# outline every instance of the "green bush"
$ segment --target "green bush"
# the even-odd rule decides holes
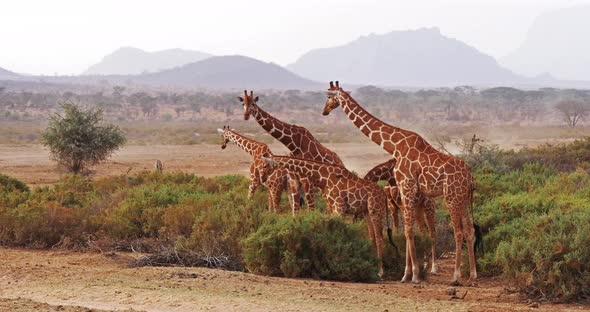
[[[496,252],[497,263],[502,269],[505,275],[521,289],[530,295],[538,298],[558,300],[574,300],[590,298],[590,266],[588,261],[590,257],[590,211],[586,207],[565,213],[560,210],[554,210],[550,213],[545,215],[538,215],[527,219],[514,234],[518,234],[511,237],[505,241],[500,242]]]
[[[244,242],[244,260],[248,269],[255,273],[267,275],[279,275],[289,277],[307,277],[345,281],[368,282],[377,280],[378,268],[376,254],[370,241],[366,239],[365,228],[362,223],[352,224],[345,222],[342,218],[325,216],[316,212],[299,213],[296,217],[282,216],[269,219],[259,227],[257,231],[246,238]]]
[[[71,172],[78,173],[90,166],[94,165],[108,158],[112,153],[120,148],[126,141],[121,130],[117,126],[110,124],[105,124],[102,110],[98,109],[85,109],[75,104],[66,102],[59,105],[63,111],[63,116],[55,114],[50,118],[48,126],[42,135],[42,143],[49,148],[52,157]]]
[[[12,192],[18,191],[23,192],[28,192],[30,191],[28,187],[25,183],[21,181],[3,174],[0,174],[0,194],[6,194]]]

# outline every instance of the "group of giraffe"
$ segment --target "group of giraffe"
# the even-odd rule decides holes
[[[288,156],[278,156],[273,154],[267,145],[244,136],[227,126],[218,130],[223,138],[222,149],[231,141],[250,154],[253,159],[250,169],[249,199],[260,184],[267,186],[269,211],[278,211],[282,192],[287,190],[291,209],[294,214],[301,205],[301,192],[309,209],[315,207],[315,192],[319,189],[331,213],[363,217],[367,223],[369,235],[375,247],[379,261],[379,276],[383,275],[382,253],[383,235],[383,223],[387,220],[388,234],[391,234],[391,217],[399,230],[398,210],[402,212],[406,245],[406,258],[403,282],[419,283],[420,260],[416,254],[413,229],[415,222],[433,241],[427,268],[436,275],[435,254],[435,198],[442,196],[451,216],[456,248],[454,273],[451,284],[459,285],[463,240],[467,243],[470,270],[469,285],[473,285],[477,277],[474,247],[474,226],[468,210],[471,204],[474,188],[473,180],[469,167],[461,160],[438,151],[417,133],[389,125],[369,113],[336,83],[330,82],[327,99],[322,115],[326,116],[339,106],[360,131],[392,156],[390,160],[376,166],[361,178],[349,171],[337,154],[325,147],[304,127],[289,124],[274,117],[258,106],[258,96],[245,90],[243,97],[238,97],[244,109],[244,119],[248,120],[252,116],[263,129],[287,147],[290,152]],[[375,183],[382,180],[388,182],[383,189]]]

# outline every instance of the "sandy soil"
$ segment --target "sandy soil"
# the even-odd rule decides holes
[[[447,284],[451,271],[451,259],[441,262],[441,274],[418,286],[389,281],[372,284],[350,283],[259,276],[247,273],[200,268],[185,268],[179,267],[157,268],[152,267],[132,268],[127,265],[137,254],[114,254],[80,253],[65,251],[38,251],[7,249],[0,249],[0,311],[87,311],[84,309],[121,310],[130,309],[146,311],[253,311],[477,311],[567,311],[590,310],[589,306],[539,304],[528,304],[520,301],[518,295],[507,292],[498,280],[481,279],[477,287],[457,287],[457,295],[462,296],[467,292],[465,299],[451,299]]]
[[[114,154],[110,160],[93,168],[94,176],[100,177],[124,174],[131,168],[131,173],[146,170],[153,170],[154,162],[158,159],[162,161],[166,171],[174,171],[178,170],[204,176],[210,176],[232,174],[240,174],[247,175],[251,159],[249,155],[234,145],[229,145],[225,150],[221,150],[220,145],[206,144],[199,145],[184,145],[128,146]],[[17,178],[32,186],[55,184],[63,174],[50,158],[48,151],[40,145],[0,145],[0,172]],[[325,144],[339,154],[349,169],[362,174],[368,171],[375,165],[387,160],[389,156],[377,145],[370,143],[364,144],[347,143],[343,144]],[[286,148],[280,144],[270,144],[271,149],[277,154],[287,154]]]

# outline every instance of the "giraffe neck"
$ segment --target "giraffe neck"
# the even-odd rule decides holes
[[[371,114],[362,107],[347,93],[343,91],[339,91],[337,95],[344,112],[346,114],[356,127],[360,129],[362,133],[395,157],[395,152],[403,154],[409,147],[405,144],[400,144],[408,136],[415,133],[392,126],[380,120]],[[387,134],[385,138],[383,134]]]
[[[364,177],[364,179],[371,182],[386,181],[393,185],[395,182],[393,171],[396,163],[397,162],[393,159],[381,164],[376,166],[367,173]]]
[[[258,105],[252,103],[251,110],[251,114],[262,127],[266,131],[272,136],[279,141],[285,145],[291,152],[295,152],[298,148],[297,144],[294,141],[292,136],[296,131],[295,126],[284,122],[274,117],[265,111],[261,109]]]
[[[251,139],[241,135],[233,131],[227,131],[227,136],[230,141],[235,143],[239,147],[241,148],[252,156],[256,156],[256,153],[261,150],[261,148],[264,144]]]

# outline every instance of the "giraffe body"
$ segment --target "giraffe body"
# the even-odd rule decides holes
[[[365,180],[353,174],[345,168],[341,166],[285,156],[273,156],[269,158],[262,158],[268,163],[270,168],[275,169],[284,168],[307,176],[311,179],[313,184],[319,187],[326,202],[331,212],[340,215],[364,216],[368,227],[370,237],[376,250],[379,261],[379,276],[383,275],[382,253],[383,235],[383,223],[385,216],[387,200],[383,190],[376,184]]]
[[[396,163],[396,159],[391,159],[374,167],[365,175],[364,179],[372,182],[387,181],[389,184],[384,187],[384,191],[387,197],[387,201],[396,229],[400,229],[399,225],[399,214],[402,203],[400,194],[393,173]],[[422,232],[429,235],[432,242],[431,252],[428,261],[427,269],[430,269],[431,274],[437,274],[436,257],[436,239],[435,218],[436,206],[434,201],[429,197],[421,195],[418,201],[416,217],[416,222]]]
[[[338,155],[321,144],[306,128],[299,126],[286,123],[274,117],[262,109],[257,105],[258,97],[254,97],[252,90],[249,95],[244,90],[244,97],[237,98],[242,102],[244,109],[244,119],[248,120],[251,114],[260,126],[272,136],[286,146],[290,152],[290,156],[300,158],[344,166],[342,161]],[[298,207],[298,200],[300,189],[302,189],[309,208],[315,208],[315,199],[314,192],[317,187],[306,176],[299,174],[291,173],[290,178],[291,199],[293,214]]]
[[[282,192],[288,190],[288,173],[286,169],[276,170],[271,173],[265,173],[265,164],[262,159],[263,156],[267,156],[272,154],[270,150],[266,144],[256,141],[241,135],[225,126],[218,130],[223,136],[222,149],[225,149],[228,142],[232,142],[252,156],[253,160],[250,166],[250,182],[248,196],[250,200],[258,188],[261,184],[268,188],[268,205],[269,211],[278,212],[280,207],[280,200]]]
[[[477,277],[474,249],[474,225],[468,211],[471,201],[473,189],[473,180],[470,169],[463,161],[438,151],[416,133],[387,124],[372,115],[363,108],[346,92],[336,82],[336,86],[330,83],[329,95],[322,115],[327,115],[334,109],[341,105],[344,112],[358,129],[365,135],[388,152],[397,162],[394,169],[394,176],[399,188],[403,205],[401,207],[404,217],[404,233],[406,237],[406,267],[403,281],[419,282],[419,265],[415,249],[413,230],[413,224],[416,219],[416,212],[420,196],[424,195],[432,198],[443,196],[453,224],[456,247],[455,269],[452,284],[458,284],[458,280],[461,274],[460,270],[463,239],[467,241],[470,270],[469,284],[474,284]]]

